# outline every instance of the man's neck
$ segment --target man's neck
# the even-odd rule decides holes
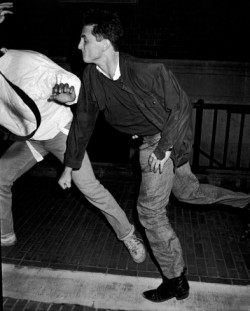
[[[111,52],[113,53],[106,54],[102,61],[98,64],[97,65],[105,75],[106,76],[111,79],[113,79],[117,70],[117,68],[119,65],[119,52],[113,51]]]

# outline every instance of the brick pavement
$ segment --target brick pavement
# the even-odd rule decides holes
[[[52,304],[41,302],[34,301],[30,300],[25,300],[9,298],[3,298],[3,310],[6,311],[96,311],[94,310],[103,311],[110,311],[107,309],[97,309],[90,307],[77,305],[65,304]]]
[[[18,242],[14,247],[2,248],[2,262],[18,265],[45,267],[79,271],[87,271],[139,276],[156,277],[160,276],[149,250],[144,264],[135,264],[131,259],[125,247],[116,238],[114,233],[100,212],[86,201],[75,188],[65,192],[58,187],[55,178],[35,177],[27,174],[19,179],[13,187],[13,210],[15,226]],[[242,222],[240,210],[215,205],[211,206],[192,206],[180,203],[171,197],[171,202],[168,207],[169,218],[182,244],[185,261],[188,269],[187,279],[194,281],[241,285],[250,284],[250,250],[249,243],[239,243],[238,239]],[[131,222],[135,224],[139,235],[144,239],[144,233],[138,222],[135,207],[138,187],[136,182],[125,174],[109,178],[100,170],[95,172],[124,209]],[[60,305],[49,305],[28,301],[19,301],[6,297],[4,301],[4,310],[68,310],[91,310],[87,307]]]

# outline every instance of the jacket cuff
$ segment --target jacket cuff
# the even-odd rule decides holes
[[[161,160],[164,159],[165,155],[165,152],[158,148],[157,147],[154,151],[154,155],[156,156],[157,160]]]
[[[81,165],[82,165],[82,161],[73,161],[65,160],[64,163],[64,165],[73,169],[80,169]]]

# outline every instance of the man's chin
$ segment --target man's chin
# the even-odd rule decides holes
[[[89,59],[87,59],[87,58],[83,56],[83,61],[86,63],[90,63]]]

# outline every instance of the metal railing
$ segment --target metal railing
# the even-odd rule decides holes
[[[250,105],[205,103],[203,100],[200,100],[193,104],[194,110],[194,141],[191,160],[192,170],[197,173],[213,169],[217,173],[230,171],[234,173],[238,171],[244,174],[250,174]],[[107,156],[108,161],[103,156],[97,159],[93,156],[100,153],[94,150],[90,151],[90,158],[95,162],[107,162],[131,163],[130,154],[131,147],[130,143],[125,144],[124,143],[114,152],[111,149]],[[0,141],[0,156],[11,142]],[[112,154],[115,154],[115,161],[113,161]],[[95,140],[94,147],[98,145]],[[108,136],[114,135],[110,132]],[[102,127],[102,131],[97,136],[104,131]],[[116,137],[113,140],[118,141]],[[119,149],[121,149],[120,154]]]
[[[195,133],[193,149],[192,168],[196,171],[210,169],[223,170],[227,171],[229,170],[250,171],[250,105],[234,104],[220,104],[206,103],[202,100],[200,100],[193,105],[196,113],[194,129]],[[206,127],[204,125],[209,113],[209,121]],[[231,136],[232,147],[230,152],[230,138]],[[220,119],[218,117],[220,113]]]

